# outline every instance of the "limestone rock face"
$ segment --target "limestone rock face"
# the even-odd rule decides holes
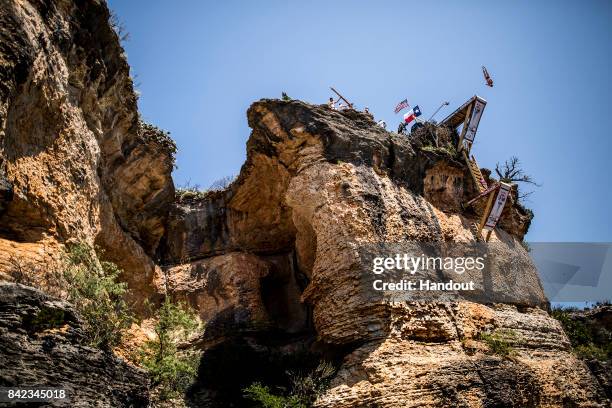
[[[50,297],[33,288],[13,283],[0,283],[0,368],[0,387],[31,386],[35,385],[64,388],[70,399],[63,401],[58,401],[52,406],[77,407],[146,407],[149,399],[148,380],[145,372],[130,365],[108,353],[86,346],[83,342],[83,327],[81,319],[70,304]]]
[[[567,339],[558,322],[539,309],[518,310],[515,306],[499,305],[490,307],[476,304],[398,305],[393,315],[394,322],[392,332],[387,338],[359,347],[346,357],[343,365],[333,382],[331,390],[317,402],[319,407],[367,407],[374,406],[397,407],[430,406],[518,406],[522,407],[565,406],[571,401],[572,406],[607,406],[606,396],[586,366],[571,353]],[[478,339],[478,333],[487,328],[510,331],[515,334],[508,339],[513,351],[512,356],[506,357],[487,352],[487,345]]]
[[[535,267],[520,242],[527,229],[532,216],[511,198],[503,216],[507,218],[492,236],[503,262],[520,265],[512,277],[497,272],[488,277],[489,290],[509,295],[496,303],[481,304],[463,300],[438,302],[394,301],[373,295],[364,285],[364,270],[370,267],[359,248],[382,242],[475,242],[470,226],[479,219],[483,204],[463,210],[461,205],[476,195],[467,167],[449,152],[430,148],[433,140],[454,140],[450,130],[428,126],[409,138],[385,131],[364,114],[350,110],[340,112],[295,101],[262,100],[253,104],[247,113],[252,133],[247,145],[247,159],[238,178],[225,190],[200,199],[175,204],[162,246],[169,291],[186,296],[195,305],[205,305],[200,314],[215,323],[214,335],[204,334],[198,343],[205,351],[199,381],[194,393],[213,405],[234,402],[214,378],[224,369],[215,363],[221,354],[236,353],[258,362],[261,350],[270,350],[268,356],[278,355],[305,343],[312,353],[339,358],[341,365],[330,389],[316,402],[321,407],[494,406],[606,406],[608,400],[588,368],[571,354],[567,338],[556,320],[545,311],[547,304]],[[277,317],[279,308],[266,300],[267,257],[289,255],[293,262],[285,262],[281,274],[296,281],[292,292],[286,284],[276,295],[291,299],[298,287],[310,324],[289,325],[287,320],[303,318],[304,313],[285,313],[283,322]],[[482,338],[484,332],[510,333],[507,342],[513,351],[510,356],[496,355]],[[236,377],[235,391],[258,379]],[[212,269],[225,272],[211,292]],[[234,270],[227,258],[240,261],[239,271]],[[226,313],[239,309],[245,313]]]
[[[236,250],[278,252],[291,247],[295,233],[289,209],[286,205],[282,204],[284,191],[287,189],[289,174],[282,165],[265,156],[259,156],[254,159],[257,163],[242,174],[239,183],[241,188],[210,193],[206,200],[188,200],[176,203],[172,206],[169,217],[166,238],[161,245],[162,260],[166,263],[177,263]]]
[[[499,248],[495,254],[501,264],[515,266],[511,274],[493,271],[476,276],[498,300],[479,303],[474,299],[454,298],[435,301],[386,298],[370,291],[371,264],[364,249],[382,244],[475,243],[471,225],[481,217],[484,202],[466,208],[462,205],[477,195],[468,168],[451,147],[458,137],[452,130],[428,124],[408,137],[385,131],[367,115],[353,110],[337,111],[296,101],[262,100],[252,105],[247,114],[252,133],[247,144],[247,159],[237,179],[226,189],[198,198],[174,201],[172,146],[155,131],[140,125],[129,69],[103,0],[7,0],[0,7],[0,279],[14,279],[24,273],[42,274],[59,260],[66,242],[83,241],[103,247],[106,259],[118,263],[136,301],[154,300],[162,293],[191,302],[207,325],[201,336],[182,346],[204,349],[197,380],[188,394],[193,406],[240,406],[242,390],[256,380],[286,386],[287,369],[306,370],[322,358],[336,362],[339,368],[328,390],[315,402],[318,407],[503,406],[610,406],[602,385],[609,383],[603,366],[595,375],[571,354],[568,340],[557,321],[548,316],[546,299],[535,268],[521,242],[533,216],[513,194],[491,239]],[[74,406],[147,406],[147,382],[142,372],[111,356],[83,345],[81,320],[70,306],[20,284],[0,284],[0,385],[57,384],[73,388]],[[503,341],[487,339],[486,333],[503,333]]]
[[[172,162],[170,154],[156,138],[149,137],[140,130],[135,97],[127,63],[116,34],[108,23],[109,11],[103,1],[57,1],[49,2],[8,0],[0,8],[0,177],[0,240],[4,248],[16,247],[15,251],[0,252],[0,273],[10,274],[10,261],[22,246],[38,245],[38,253],[53,247],[59,251],[66,240],[80,240],[101,246],[110,258],[126,271],[125,278],[138,293],[151,293],[155,266],[151,259],[164,232],[165,219],[175,192],[171,178]]]
[[[241,253],[230,253],[187,264],[177,266],[168,270],[168,290],[189,300],[196,305],[203,321],[210,321],[217,313],[228,308],[245,306],[249,308],[246,312],[255,320],[265,320],[264,307],[261,301],[261,281],[270,274],[269,265],[259,258],[253,255],[240,252]]]

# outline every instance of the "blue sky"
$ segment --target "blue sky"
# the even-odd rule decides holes
[[[437,116],[439,120],[475,93],[488,99],[473,151],[482,167],[494,168],[495,163],[516,154],[527,172],[543,185],[526,202],[537,214],[527,238],[532,241],[612,241],[612,198],[610,176],[612,148],[612,78],[612,1],[425,2],[344,0],[334,1],[214,1],[108,0],[110,5],[130,33],[131,39],[124,44],[141,94],[139,105],[145,119],[171,132],[179,147],[175,184],[180,186],[188,182],[206,187],[216,179],[237,173],[245,158],[245,144],[250,132],[246,119],[246,110],[253,101],[287,92],[291,97],[314,103],[324,103],[330,95],[329,86],[335,86],[359,107],[368,106],[378,119],[383,119],[394,129],[401,118],[393,113],[394,104],[405,98],[419,106],[427,119],[444,99],[451,104]],[[480,66],[485,64],[495,80],[495,88],[484,87]]]

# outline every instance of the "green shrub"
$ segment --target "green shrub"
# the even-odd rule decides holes
[[[592,343],[584,345],[579,345],[574,348],[575,353],[579,356],[584,359],[589,359],[587,360],[595,359],[603,361],[607,360],[608,356],[610,353],[610,349],[606,352],[603,348]]]
[[[312,371],[306,375],[302,375],[292,372],[288,372],[291,382],[291,394],[296,397],[301,401],[311,404],[315,401],[317,397],[323,393],[327,388],[336,371],[333,365],[329,362],[323,361]]]
[[[206,189],[202,189],[198,184],[192,185],[188,182],[181,186],[178,186],[175,191],[175,197],[178,202],[182,202],[188,200],[201,200],[206,198],[209,194],[227,189],[233,182],[236,178],[236,176],[226,176],[212,182],[210,186]]]
[[[513,351],[512,347],[508,340],[515,339],[517,334],[511,330],[499,330],[491,333],[481,333],[479,337],[482,340],[486,343],[492,353],[502,356],[506,356],[510,355]]]
[[[257,382],[244,389],[244,396],[249,399],[259,404],[260,407],[265,408],[306,408],[308,407],[295,396],[290,396],[286,397],[272,394],[270,388],[262,385],[258,382]]]
[[[323,361],[313,370],[305,375],[292,372],[287,372],[291,385],[289,392],[282,388],[278,388],[279,395],[274,394],[269,387],[256,382],[243,390],[246,398],[258,403],[261,408],[304,408],[311,407],[317,398],[327,389],[332,378],[336,371],[333,365],[327,362]]]
[[[149,371],[152,382],[161,400],[167,400],[182,395],[195,378],[199,362],[199,353],[179,350],[177,346],[180,341],[186,339],[194,333],[199,327],[195,313],[183,303],[174,303],[167,297],[157,312],[158,320],[155,326],[155,338],[146,342],[140,350],[140,364]]]
[[[571,316],[578,310],[571,308],[557,308],[552,310],[551,315],[561,323],[575,353],[580,357],[586,359],[609,360],[612,355],[612,334],[602,326],[600,327],[590,320]]]
[[[446,155],[450,157],[456,157],[458,153],[457,152],[456,147],[451,144],[447,144],[447,145],[436,147],[437,146],[428,145],[421,147],[422,151],[434,153],[439,154]]]
[[[104,349],[110,349],[120,343],[123,333],[131,324],[133,317],[123,298],[127,291],[127,284],[117,281],[121,271],[114,263],[100,261],[99,256],[100,250],[96,250],[87,244],[76,244],[69,249],[66,259],[66,267],[63,274],[67,284],[67,300],[73,303],[85,321],[86,325],[85,335],[89,345]]]
[[[192,185],[189,181],[184,184],[176,187],[175,192],[175,198],[178,202],[182,202],[188,200],[201,200],[207,197],[210,192],[209,190],[203,189],[197,184]]]
[[[194,187],[195,188],[177,188],[175,192],[175,197],[178,202],[182,202],[188,200],[200,200],[205,198],[208,194],[208,190],[200,190]]]
[[[580,345],[585,345],[591,343],[593,339],[592,331],[588,324],[577,319],[573,319],[571,316],[571,312],[577,309],[559,309],[561,308],[552,310],[552,316],[556,319],[560,321],[573,347],[576,347]]]

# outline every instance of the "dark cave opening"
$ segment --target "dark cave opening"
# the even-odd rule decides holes
[[[337,368],[346,354],[346,349],[316,342],[317,335],[312,322],[312,313],[309,305],[303,304],[300,300],[302,292],[306,285],[297,265],[294,250],[287,253],[261,256],[270,264],[270,273],[261,280],[261,297],[272,324],[259,329],[246,326],[230,332],[225,330],[227,337],[220,343],[206,350],[201,359],[196,380],[185,395],[189,407],[255,407],[259,405],[244,397],[244,389],[256,382],[269,387],[277,395],[284,393],[292,387],[290,373],[306,375],[314,370],[323,361],[330,363]]]
[[[286,254],[267,256],[263,258],[271,265],[269,274],[261,280],[261,296],[268,315],[278,329],[291,334],[313,332],[310,306],[301,302],[301,295],[304,287],[302,275],[296,266],[295,255],[293,251]]]
[[[196,381],[187,392],[187,399],[189,407],[256,407],[256,404],[244,397],[244,389],[255,382],[266,385],[275,390],[287,389],[291,386],[288,372],[307,372],[314,369],[323,356],[313,349],[314,339],[309,336],[294,337],[279,333],[270,332],[253,337],[237,337],[227,341],[205,352],[201,360]]]

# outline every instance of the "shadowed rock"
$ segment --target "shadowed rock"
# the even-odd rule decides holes
[[[148,378],[145,372],[130,365],[111,354],[85,345],[83,339],[83,322],[73,307],[68,303],[52,298],[33,288],[13,283],[0,283],[0,368],[0,387],[39,386],[56,387],[65,389],[69,399],[65,401],[58,401],[52,406],[79,407],[89,406],[110,407],[146,407],[149,399]]]

